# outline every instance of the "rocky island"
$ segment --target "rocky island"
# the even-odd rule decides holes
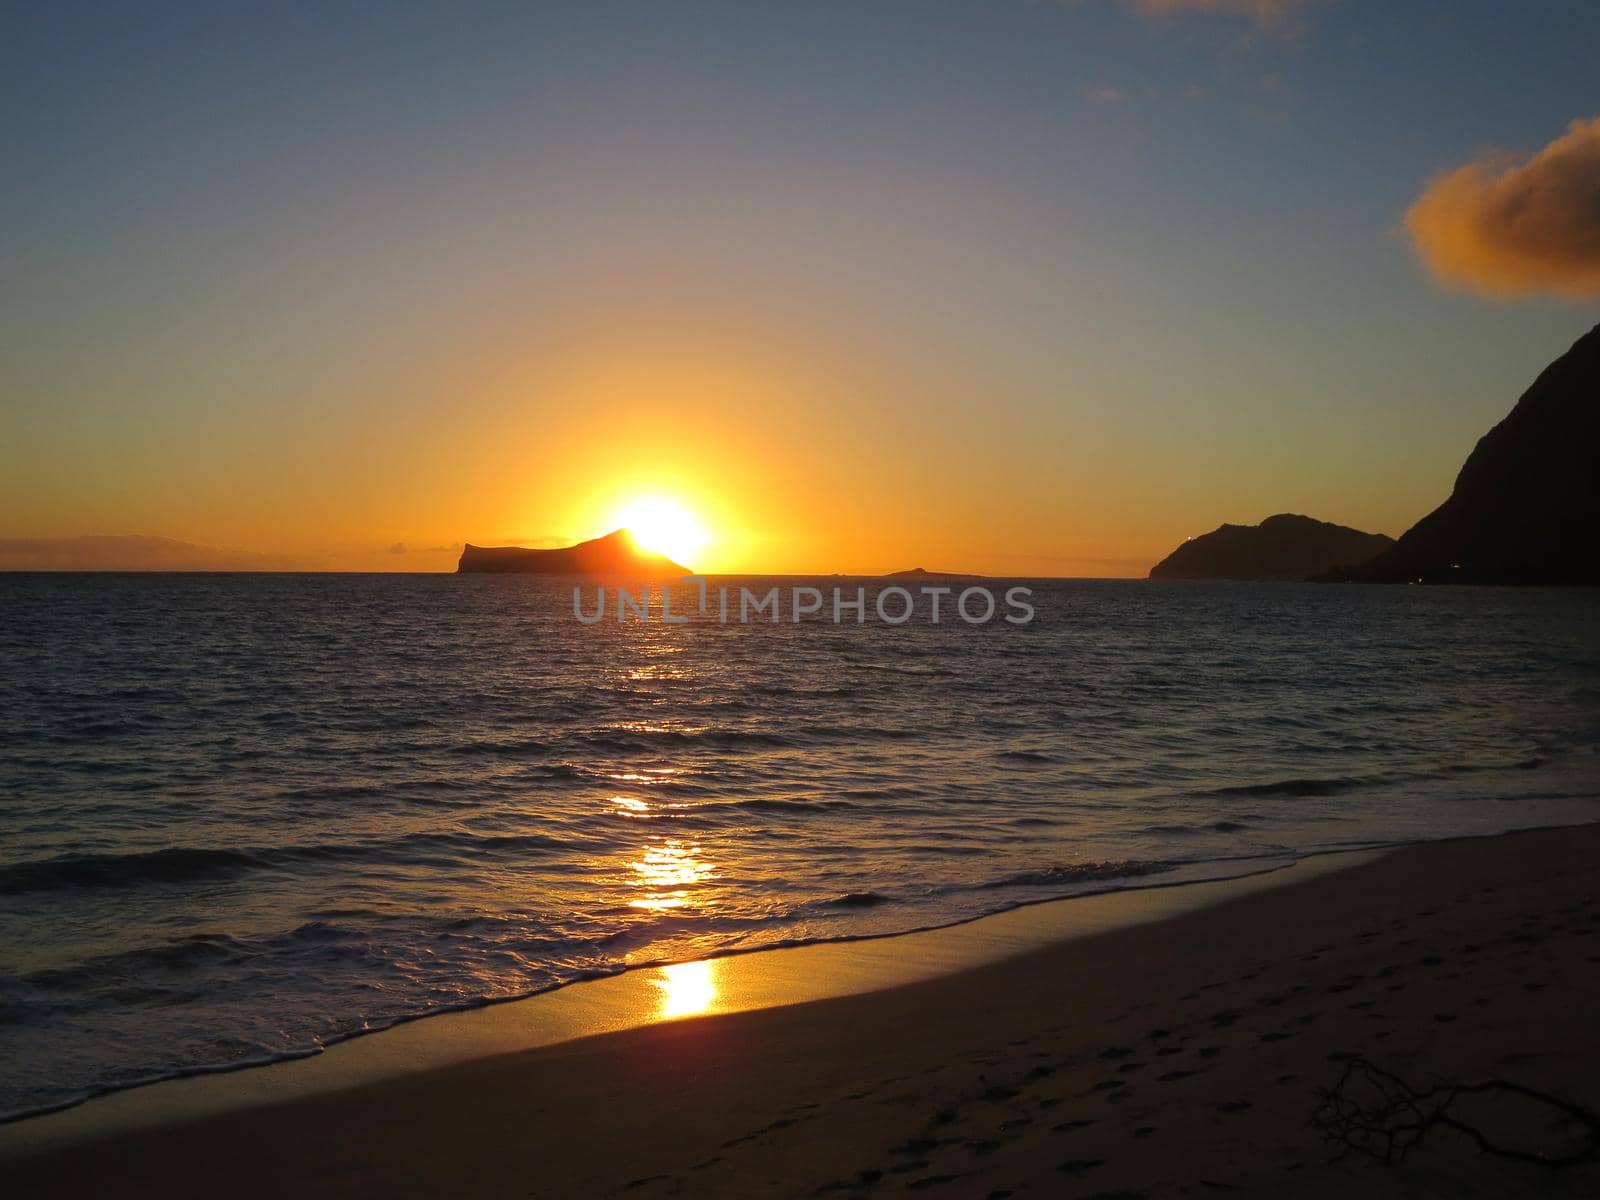
[[[986,578],[976,574],[961,572],[931,571],[921,567],[916,567],[887,573],[883,578],[904,580],[945,579],[951,579],[960,580]]]
[[[547,549],[533,549],[521,547],[481,547],[466,543],[457,567],[458,573],[512,573],[676,579],[692,573],[689,569],[660,554],[643,549],[628,530],[620,529],[603,536],[567,547]]]

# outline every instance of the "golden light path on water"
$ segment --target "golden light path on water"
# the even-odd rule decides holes
[[[688,906],[694,888],[711,878],[714,865],[700,857],[701,847],[696,843],[673,837],[654,838],[628,866],[632,873],[630,884],[640,892],[629,906],[659,913]],[[657,969],[650,981],[660,992],[658,1019],[673,1019],[703,1014],[711,1009],[717,997],[715,960],[671,964]],[[615,816],[638,820],[649,820],[657,806],[636,796],[616,795],[607,798]],[[671,768],[659,768],[649,773],[613,777],[619,782],[646,786],[672,774]]]
[[[642,889],[642,894],[630,902],[631,907],[657,911],[681,908],[688,904],[693,886],[708,880],[712,872],[711,864],[697,857],[701,847],[677,838],[663,838],[646,848],[641,857],[628,863],[635,876],[631,882],[633,886]]]

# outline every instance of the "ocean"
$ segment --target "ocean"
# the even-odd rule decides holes
[[[24,1114],[156,1078],[293,1057],[411,1017],[514,997],[643,964],[815,940],[871,936],[946,924],[1045,898],[1267,871],[1321,852],[1600,818],[1600,598],[1590,591],[1034,580],[1031,622],[834,622],[826,609],[799,622],[721,623],[714,610],[682,624],[575,620],[570,582],[522,576],[204,575],[0,575],[0,1114]],[[757,590],[840,580],[735,580]]]

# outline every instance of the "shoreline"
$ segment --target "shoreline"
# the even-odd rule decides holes
[[[225,1159],[260,1167],[231,1186],[249,1196],[287,1187],[322,1195],[361,1190],[427,1195],[614,1194],[794,1195],[822,1188],[862,1195],[899,1175],[934,1195],[988,1195],[1010,1177],[1060,1186],[1068,1162],[1084,1175],[1084,1193],[1133,1182],[1152,1196],[1183,1179],[1230,1177],[1217,1147],[1260,1147],[1249,1175],[1343,1189],[1402,1183],[1421,1194],[1516,1194],[1501,1164],[1475,1165],[1442,1141],[1394,1170],[1352,1160],[1331,1168],[1305,1129],[1312,1086],[1358,1049],[1437,1078],[1505,1073],[1593,1108],[1594,1032],[1583,1018],[1600,998],[1600,825],[1589,824],[1330,856],[1241,880],[1139,889],[1030,905],[945,930],[726,957],[635,971],[519,1001],[413,1022],[272,1068],[185,1079],[117,1093],[0,1129],[7,1170],[42,1195],[90,1195],[111,1179],[136,1181],[121,1194],[202,1195]],[[533,1007],[588,1012],[565,1036],[529,1041]],[[1539,1188],[1592,1187],[1597,1178],[1585,1166],[1539,1180]],[[657,1020],[609,1026],[597,1020],[602,992],[607,1019],[637,1018],[639,1004],[655,1005]],[[260,1145],[295,1144],[292,1161],[259,1163]],[[1175,1123],[1201,1135],[1170,1156]],[[1160,1157],[1134,1147],[1168,1129]],[[1058,909],[1082,918],[1063,936]],[[1095,1153],[1062,1161],[1067,1142]]]
[[[631,964],[614,972],[566,981],[526,994],[406,1016],[378,1028],[343,1035],[316,1048],[268,1059],[199,1068],[107,1089],[66,1103],[0,1118],[0,1161],[42,1149],[130,1131],[181,1123],[211,1114],[297,1100],[385,1078],[686,1019],[798,1005],[896,988],[997,963],[1043,947],[1207,908],[1238,896],[1294,883],[1353,866],[1417,843],[1393,843],[1311,852],[1238,874],[1102,887],[1065,896],[1026,899],[954,921],[886,933],[867,933],[720,951],[700,958]],[[719,976],[715,999],[699,1012],[674,1012],[660,991],[675,970],[712,963]],[[913,962],[898,952],[906,942],[918,956]]]
[[[1577,827],[1591,822],[1585,820],[1479,833],[1467,833],[1393,841],[1357,842],[1341,847],[1285,851],[1280,855],[1237,856],[1172,863],[1181,878],[1126,876],[1127,884],[1096,885],[1071,894],[1017,899],[997,908],[945,921],[886,932],[863,932],[714,950],[693,959],[650,959],[555,982],[531,991],[398,1016],[374,1027],[331,1035],[319,1044],[258,1059],[195,1066],[103,1088],[63,1102],[0,1114],[0,1161],[14,1153],[12,1127],[55,1118],[88,1105],[100,1106],[129,1092],[143,1093],[196,1080],[277,1069],[321,1057],[354,1042],[383,1037],[416,1023],[470,1017],[490,1009],[536,1002],[575,987],[587,988],[643,972],[657,972],[689,962],[703,962],[940,934],[1003,917],[1022,909],[1043,908],[1127,893],[1192,888],[1274,878],[1301,865],[1329,860],[1341,863],[1439,841],[1468,840],[1536,830]],[[516,1049],[673,1019],[637,1015],[622,1024],[563,1019],[558,1027],[578,1026],[580,1030],[509,1048]],[[760,1003],[714,1009],[718,1013],[807,1002],[866,989],[841,992],[828,990],[785,998],[764,997]],[[980,945],[967,948],[966,956],[945,970],[962,969],[1018,952],[1001,944],[988,954]],[[1063,940],[1087,934],[1063,913],[1047,940]],[[1186,874],[1217,865],[1250,862],[1271,863],[1226,875]],[[875,989],[893,987],[927,977],[917,970],[894,978],[882,973],[871,986]],[[1192,901],[1195,908],[1217,902],[1198,892]],[[1164,913],[1130,916],[1129,923],[1163,918]],[[497,1043],[485,1053],[504,1053],[509,1047]],[[264,1089],[274,1100],[284,1096],[274,1089]],[[233,1108],[230,1096],[216,1098]],[[1304,875],[1277,882],[1295,882]]]

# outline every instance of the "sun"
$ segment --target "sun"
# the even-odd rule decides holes
[[[627,528],[643,549],[664,555],[682,565],[691,565],[691,561],[711,540],[711,536],[694,513],[672,498],[652,495],[632,499],[619,508],[608,525],[613,528]]]

